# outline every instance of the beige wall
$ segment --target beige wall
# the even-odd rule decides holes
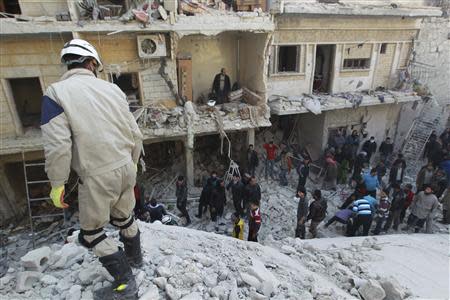
[[[65,71],[65,67],[60,62],[59,54],[63,44],[71,38],[69,35],[36,35],[32,37],[2,37],[2,41],[0,44],[0,54],[2,58],[0,61],[0,78],[2,82],[0,89],[0,138],[15,136],[19,130],[14,123],[14,116],[16,113],[14,102],[9,92],[8,78],[39,77],[44,91],[51,83],[58,80]]]
[[[227,69],[227,73],[230,77],[231,85],[236,81],[237,53],[237,35],[232,33],[223,33],[216,36],[207,37],[200,35],[194,35],[181,38],[178,42],[177,52],[186,52],[192,54],[192,64],[193,98],[195,102],[202,93],[206,98],[211,91],[214,76],[219,73],[221,68],[224,67]]]
[[[19,4],[21,9],[22,14],[26,16],[36,17],[41,16],[49,16],[54,17],[57,13],[64,12],[68,12],[68,4],[67,6],[68,0],[46,0],[42,1],[38,0],[19,0]]]

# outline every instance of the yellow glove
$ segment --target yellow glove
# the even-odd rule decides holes
[[[50,193],[50,197],[52,200],[54,205],[59,208],[63,208],[64,209],[69,207],[69,205],[65,203],[64,202],[64,196],[65,192],[64,185],[62,185],[62,186],[54,188],[53,187]]]

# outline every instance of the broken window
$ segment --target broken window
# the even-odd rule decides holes
[[[386,54],[387,48],[387,43],[382,43],[380,49],[380,54]]]
[[[140,94],[139,79],[139,75],[136,71],[135,73],[122,73],[119,75],[112,75],[112,82],[114,83],[126,94],[128,103],[129,103],[130,107],[135,107],[140,105]]]
[[[34,127],[38,128],[40,126],[41,106],[42,98],[43,94],[41,85],[38,77],[34,77],[30,78],[20,78],[8,79],[12,94],[16,107],[18,113],[23,126],[26,127]]]
[[[0,12],[2,12],[10,14],[21,14],[21,11],[20,6],[18,0],[0,0]],[[4,15],[1,16],[4,17]]]
[[[370,58],[365,58],[361,59],[344,59],[343,69],[369,69],[370,67]]]
[[[299,68],[300,46],[279,46],[278,49],[278,61],[277,72],[299,72]]]

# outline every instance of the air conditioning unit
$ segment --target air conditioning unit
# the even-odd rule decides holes
[[[138,53],[140,58],[156,58],[163,57],[167,56],[166,44],[165,35],[163,34],[156,34],[152,35],[141,35],[137,37],[138,49]]]

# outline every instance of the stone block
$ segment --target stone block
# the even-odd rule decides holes
[[[48,247],[43,247],[36,249],[29,252],[24,256],[21,259],[22,265],[24,266],[25,270],[32,271],[41,272],[45,270],[48,266],[49,257],[50,257],[52,250]]]
[[[358,291],[364,300],[382,300],[385,298],[386,294],[384,290],[378,281],[372,279],[363,283],[358,289]]]
[[[33,285],[40,280],[40,279],[43,275],[42,273],[34,271],[26,271],[22,272],[18,272],[16,280],[17,281],[16,286],[16,292],[21,293],[33,288]]]

